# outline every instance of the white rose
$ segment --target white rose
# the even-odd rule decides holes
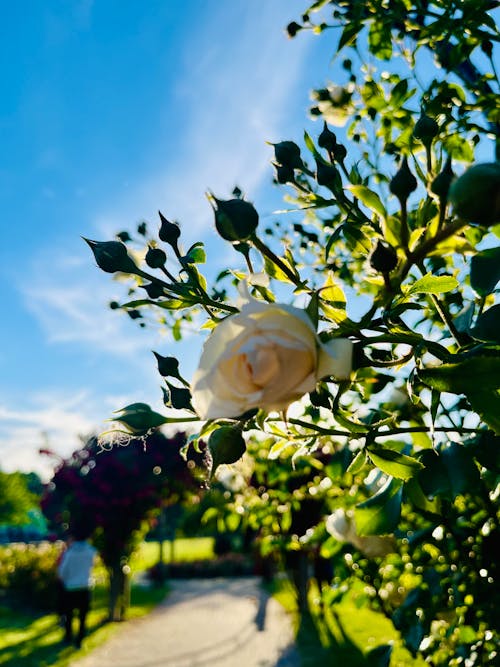
[[[269,304],[251,298],[243,306],[240,312],[225,319],[215,328],[205,343],[198,368],[194,375],[191,389],[193,406],[201,420],[238,416],[251,409],[258,408],[268,411],[285,409],[288,405],[314,389],[318,380],[331,375],[338,380],[348,378],[352,367],[352,342],[347,339],[335,339],[326,343],[321,342],[310,319],[304,310],[283,304]]]
[[[395,539],[391,536],[383,536],[371,535],[362,537],[357,534],[353,515],[340,508],[327,517],[325,523],[327,532],[340,542],[348,542],[354,546],[365,555],[369,558],[382,557],[395,550]]]
[[[357,537],[353,520],[351,516],[346,513],[344,509],[339,508],[326,518],[326,528],[327,532],[340,542],[353,542]]]

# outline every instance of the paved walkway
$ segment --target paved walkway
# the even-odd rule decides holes
[[[173,581],[171,593],[152,613],[145,617],[125,623],[109,641],[84,658],[71,663],[71,667],[299,667],[300,662],[292,644],[293,640],[289,619],[279,604],[262,591],[256,577],[242,578],[195,579]]]

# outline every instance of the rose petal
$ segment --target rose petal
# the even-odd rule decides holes
[[[332,376],[338,380],[348,379],[352,370],[352,364],[353,344],[351,340],[342,338],[337,338],[321,344],[319,349],[317,371],[317,378],[320,379],[325,377]]]

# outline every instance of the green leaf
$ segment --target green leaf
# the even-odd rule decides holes
[[[474,161],[474,152],[472,146],[465,138],[458,134],[453,134],[453,135],[446,137],[443,142],[443,149],[455,160],[466,162],[469,163]]]
[[[443,364],[433,368],[425,368],[417,370],[419,379],[432,388],[441,391],[468,395],[477,390],[498,390],[500,386],[500,357],[478,355],[456,363]]]
[[[183,258],[184,261],[188,264],[205,263],[206,259],[206,254],[204,248],[203,242],[198,242],[193,244]]]
[[[344,224],[342,227],[342,233],[348,246],[351,251],[368,255],[372,248],[372,242],[370,237],[359,228],[351,224]]]
[[[466,442],[465,445],[473,457],[484,467],[496,473],[500,473],[500,437],[494,434],[490,431],[483,431],[475,438]]]
[[[428,273],[409,287],[406,293],[407,296],[418,293],[431,294],[439,294],[451,291],[457,287],[459,283],[453,276],[435,276],[429,273]]]
[[[366,463],[367,459],[366,453],[364,449],[359,451],[354,458],[348,467],[346,472],[351,473],[349,474],[355,475],[360,472]]]
[[[274,443],[269,451],[268,456],[268,460],[274,460],[278,459],[285,450],[289,448],[293,448],[292,443],[288,440],[280,440]]]
[[[352,45],[356,40],[356,38],[360,31],[363,26],[359,23],[354,22],[352,23],[347,23],[343,29],[337,48],[337,51],[340,51],[343,47]]]
[[[305,310],[310,318],[316,329],[317,328],[319,319],[319,296],[317,292],[313,292],[311,296],[310,300]]]
[[[448,497],[451,493],[451,482],[445,465],[441,456],[434,450],[425,450],[420,454],[420,459],[424,466],[424,468],[418,475],[417,481],[421,489],[426,497],[433,499],[437,496],[443,496]]]
[[[368,38],[370,52],[382,60],[389,60],[392,56],[392,38],[390,26],[385,22],[381,20],[374,20],[370,27]]]
[[[391,476],[405,481],[411,479],[417,472],[423,468],[423,464],[419,461],[411,457],[393,450],[380,447],[368,447],[368,456],[379,469]]]
[[[477,318],[475,326],[470,330],[470,334],[476,339],[482,341],[500,343],[500,304],[497,304],[485,311]]]
[[[402,481],[390,478],[378,493],[355,507],[355,518],[357,534],[363,536],[377,534],[385,534],[393,532],[397,526],[401,512],[402,490]]]
[[[397,247],[401,244],[401,223],[399,217],[394,216],[390,216],[382,222],[382,227],[384,239],[392,246]]]
[[[493,292],[500,278],[500,247],[488,249],[474,255],[471,260],[470,282],[473,289],[481,296],[486,296]]]
[[[500,395],[499,391],[493,391],[477,388],[479,389],[470,389],[467,394],[468,401],[484,422],[498,435],[500,435]]]
[[[464,446],[453,441],[449,446],[442,450],[441,455],[451,483],[451,488],[454,496],[463,494],[468,491],[473,491],[480,483],[480,476],[479,471],[470,454]]]
[[[268,257],[264,257],[264,270],[270,277],[282,282],[290,283],[294,284],[285,272]],[[294,272],[294,267],[290,266],[285,258],[281,258],[283,263],[287,265]]]
[[[325,541],[321,541],[320,554],[321,558],[331,558],[341,550],[343,546],[343,544],[333,537],[331,536]]]
[[[434,514],[440,514],[441,503],[439,498],[431,500],[425,495],[417,478],[415,477],[406,483],[404,488],[408,498],[415,507]]]
[[[424,493],[430,497],[443,496],[452,499],[477,487],[480,481],[479,471],[469,452],[463,445],[452,442],[438,454],[433,450],[422,451],[421,460],[425,467],[418,475],[418,481]]]
[[[410,97],[414,94],[415,90],[413,88],[408,96],[408,79],[402,79],[392,88],[390,100],[393,106],[398,107],[402,104]]]
[[[370,650],[366,653],[366,657],[367,663],[372,667],[389,667],[393,648],[392,644],[387,644],[383,645],[380,645]]]
[[[182,338],[181,323],[181,319],[178,319],[174,324],[171,329],[172,335],[175,341],[180,341]]]
[[[365,434],[369,432],[370,428],[364,424],[357,422],[352,421],[349,417],[349,413],[340,410],[334,414],[335,420],[343,427],[347,429],[352,433],[358,433]]]
[[[377,193],[371,190],[367,187],[363,185],[350,185],[346,188],[351,191],[368,209],[385,219],[387,216],[387,212]]]
[[[314,142],[306,130],[304,133],[304,142],[306,146],[312,154],[320,159],[324,162],[324,161],[321,155],[316,148]]]
[[[474,314],[475,306],[474,302],[471,301],[454,319],[454,323],[457,330],[460,332],[468,333],[471,326]]]

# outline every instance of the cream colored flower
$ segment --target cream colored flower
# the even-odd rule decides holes
[[[240,312],[227,318],[218,324],[205,343],[197,371],[194,376],[191,389],[194,408],[201,419],[211,419],[238,416],[253,408],[259,408],[267,411],[284,409],[293,402],[314,389],[318,380],[331,375],[337,380],[349,378],[352,364],[352,342],[347,339],[335,339],[326,343],[321,342],[310,319],[304,310],[283,304],[269,304],[251,298],[243,304]]]
[[[368,558],[381,557],[393,552],[395,549],[395,539],[391,536],[385,536],[371,535],[362,537],[357,534],[354,519],[352,513],[340,508],[334,511],[331,515],[326,518],[325,525],[327,532],[340,542],[348,542],[354,546]]]

